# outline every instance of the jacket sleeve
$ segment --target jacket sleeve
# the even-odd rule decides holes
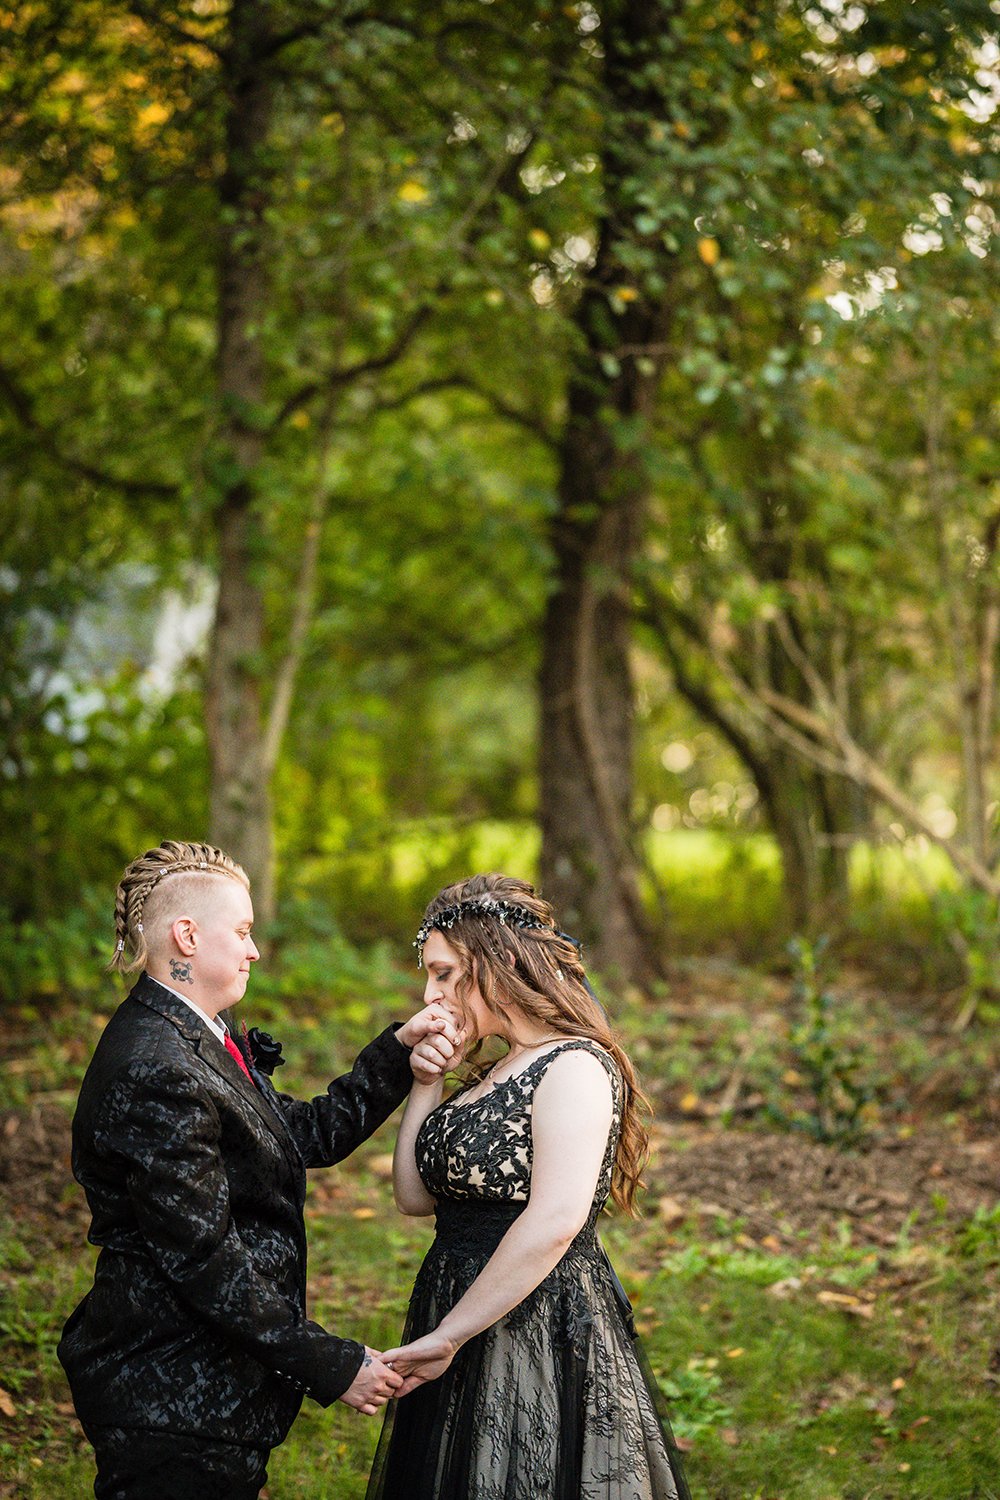
[[[410,1050],[395,1038],[398,1022],[385,1030],[362,1050],[349,1073],[332,1081],[325,1092],[309,1101],[300,1101],[276,1091],[273,1095],[307,1167],[329,1166],[347,1157],[381,1125],[406,1097],[411,1085]]]
[[[360,1368],[364,1353],[362,1344],[336,1337],[308,1319],[276,1281],[261,1273],[231,1217],[228,1179],[221,1150],[221,1124],[215,1105],[193,1077],[173,1065],[148,1061],[112,1086],[102,1108],[107,1137],[122,1168],[137,1227],[150,1254],[174,1293],[197,1318],[277,1374],[284,1376],[324,1406],[341,1397]]]

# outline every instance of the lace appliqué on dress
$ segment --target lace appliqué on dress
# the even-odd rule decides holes
[[[402,1343],[433,1329],[470,1286],[527,1203],[531,1184],[533,1095],[553,1058],[579,1048],[599,1058],[610,1076],[614,1097],[613,1119],[590,1216],[564,1257],[542,1283],[505,1317],[464,1346],[444,1376],[390,1406],[368,1491],[368,1500],[691,1500],[651,1377],[645,1375],[617,1298],[613,1274],[596,1234],[597,1219],[608,1195],[622,1112],[623,1086],[613,1058],[587,1039],[565,1042],[471,1101],[462,1090],[429,1114],[416,1139],[416,1160],[423,1182],[437,1201],[437,1235],[416,1279]]]

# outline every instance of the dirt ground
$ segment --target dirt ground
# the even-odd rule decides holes
[[[787,1243],[833,1231],[846,1218],[856,1244],[894,1244],[907,1221],[915,1228],[966,1221],[978,1207],[992,1208],[1000,1198],[1000,1135],[967,1138],[965,1133],[927,1124],[905,1137],[877,1134],[861,1149],[843,1151],[796,1134],[677,1119],[655,1124],[646,1213],[658,1213],[667,1227],[695,1218],[740,1218],[744,1234],[753,1239],[772,1238]],[[64,1107],[40,1102],[26,1111],[0,1116],[0,1206],[14,1218],[46,1218],[52,1239],[77,1239],[88,1218],[82,1196],[72,1183],[70,1163],[70,1120]]]

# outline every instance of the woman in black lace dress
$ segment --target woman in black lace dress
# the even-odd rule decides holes
[[[635,1339],[628,1305],[596,1235],[596,1221],[609,1193],[629,1211],[646,1154],[635,1074],[587,985],[576,947],[554,924],[551,909],[525,882],[490,874],[447,888],[430,905],[416,943],[428,975],[425,998],[454,1011],[472,1048],[490,1034],[508,1042],[507,1055],[442,1103],[440,1084],[412,1089],[393,1158],[395,1195],[404,1214],[436,1214],[437,1235],[413,1287],[403,1346],[382,1356],[406,1379],[383,1429],[367,1500],[690,1500],[678,1456]]]

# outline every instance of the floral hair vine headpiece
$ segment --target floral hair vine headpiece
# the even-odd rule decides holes
[[[470,898],[443,909],[425,921],[418,931],[413,943],[418,953],[418,967],[422,967],[423,947],[432,929],[447,931],[457,922],[471,916],[487,917],[503,926],[540,929],[548,925],[527,908],[502,899]]]

